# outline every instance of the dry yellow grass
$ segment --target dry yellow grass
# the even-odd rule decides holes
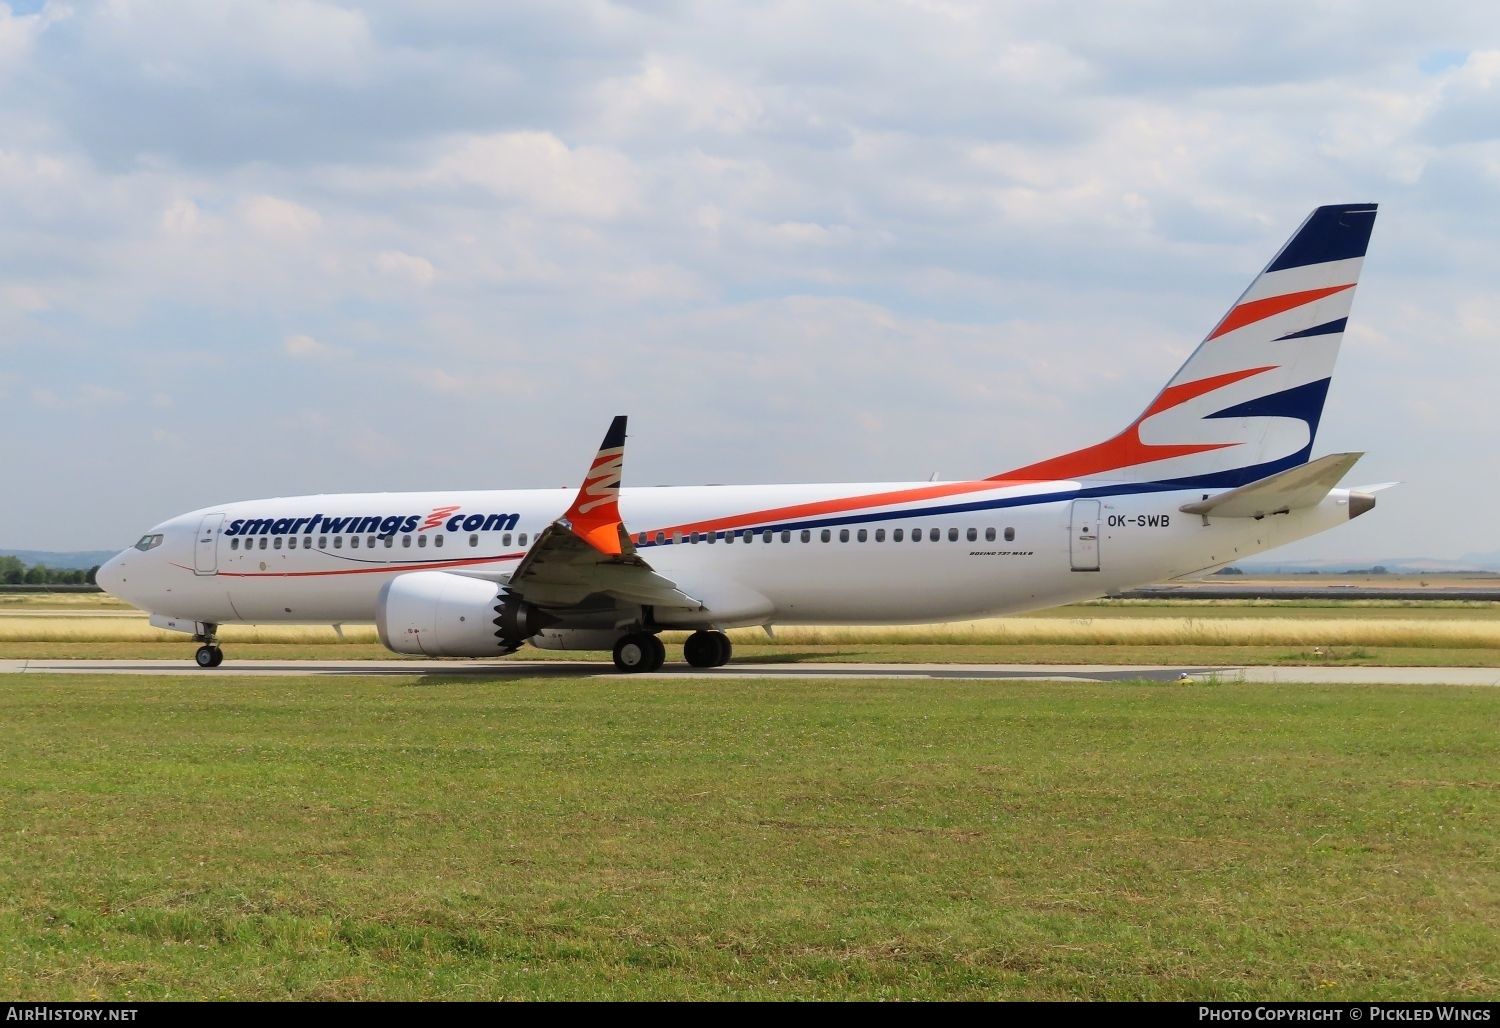
[[[880,627],[777,628],[777,642],[793,645],[881,644],[1034,645],[1181,645],[1228,646],[1300,645],[1464,648],[1500,646],[1500,623],[1488,620],[1458,619],[1437,621],[1411,618],[1324,618],[1316,617],[1198,618],[1173,616],[1128,618],[999,618],[940,625]],[[730,634],[738,641],[765,641],[763,633],[748,629]]]
[[[33,642],[107,643],[182,642],[188,638],[184,634],[151,628],[145,615],[62,616],[41,614],[0,617],[0,643]],[[285,625],[229,625],[220,630],[220,638],[227,643],[337,643],[339,638],[331,626]],[[375,628],[369,624],[344,628],[344,642],[365,644],[378,643]]]
[[[940,625],[898,626],[778,627],[774,642],[758,629],[742,629],[729,633],[738,644],[797,646],[866,644],[903,645],[999,645],[1362,646],[1438,648],[1479,648],[1500,646],[1500,621],[1471,619],[1436,620],[1392,617],[1342,618],[1309,617],[1201,618],[1175,616],[1122,618],[999,618]],[[152,629],[143,616],[62,616],[39,614],[0,617],[0,643],[182,642],[184,635]],[[220,631],[224,643],[338,643],[334,629],[324,626],[230,626]],[[378,641],[373,625],[346,626],[344,642],[370,645]],[[683,633],[670,633],[667,640],[678,641]]]

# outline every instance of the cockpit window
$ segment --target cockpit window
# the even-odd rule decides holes
[[[158,546],[163,542],[164,536],[161,534],[149,534],[144,536],[135,544],[134,548],[143,552],[148,551]]]

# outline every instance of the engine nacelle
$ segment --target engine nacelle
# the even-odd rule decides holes
[[[375,616],[380,642],[393,652],[431,656],[498,656],[514,652],[525,640],[556,620],[535,606],[502,594],[495,583],[444,572],[429,571],[400,574],[385,584],[378,595]]]

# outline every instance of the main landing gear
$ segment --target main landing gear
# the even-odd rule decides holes
[[[684,658],[691,666],[699,668],[719,667],[728,663],[732,655],[732,644],[724,633],[716,631],[698,631],[689,636],[684,645]]]
[[[614,644],[613,659],[618,670],[629,673],[642,672],[654,672],[661,668],[665,660],[665,646],[655,634],[640,632],[624,636]]]
[[[623,637],[616,642],[613,651],[614,663],[620,671],[629,673],[658,671],[665,662],[665,647],[656,635],[648,632],[637,632]],[[724,633],[716,631],[698,631],[689,636],[684,645],[684,658],[692,667],[703,668],[718,667],[728,663],[732,655],[732,644]]]
[[[196,641],[204,643],[195,653],[195,661],[200,668],[217,668],[223,663],[224,655],[218,644],[216,636],[217,624],[204,623],[204,634],[195,637]]]

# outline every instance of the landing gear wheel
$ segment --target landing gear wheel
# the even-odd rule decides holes
[[[195,652],[195,659],[198,666],[204,668],[213,668],[221,665],[224,658],[223,652],[219,647],[210,645],[203,645]]]
[[[693,667],[706,668],[722,666],[728,662],[732,654],[732,643],[722,632],[712,631],[698,631],[689,636],[684,645],[684,658]]]
[[[655,635],[648,633],[633,633],[618,640],[613,649],[613,659],[618,670],[628,673],[652,672],[660,669],[665,661],[665,647]]]

